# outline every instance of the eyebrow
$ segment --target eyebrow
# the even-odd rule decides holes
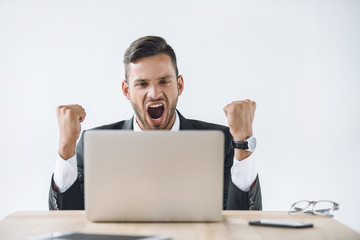
[[[158,78],[158,80],[160,80],[171,79],[172,77],[172,75],[168,74],[170,75],[166,75]],[[149,80],[141,78],[140,78],[136,79],[135,78],[134,83],[142,82],[145,82]]]
[[[136,79],[135,78],[134,83],[142,82],[146,82],[148,80],[144,79]]]
[[[173,77],[171,75],[167,75],[162,77],[158,78],[161,80],[167,79],[171,79]]]

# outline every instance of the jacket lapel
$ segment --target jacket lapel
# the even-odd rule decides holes
[[[189,121],[181,115],[181,114],[177,109],[178,116],[179,114],[180,122],[180,130],[185,130],[194,129],[194,128],[190,121]]]
[[[122,129],[125,130],[133,130],[133,122],[134,116],[130,119],[125,121],[125,122]]]

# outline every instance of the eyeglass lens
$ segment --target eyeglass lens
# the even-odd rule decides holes
[[[329,201],[319,201],[315,203],[313,207],[314,212],[318,214],[324,214],[328,213],[333,210],[334,206],[334,203]]]
[[[298,201],[300,202],[295,202],[297,203],[293,204],[291,211],[294,212],[304,211],[309,205],[311,203],[308,201]]]

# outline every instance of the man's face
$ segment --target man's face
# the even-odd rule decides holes
[[[165,54],[159,54],[151,57],[142,58],[128,65],[128,83],[124,80],[122,84],[122,89],[124,94],[131,103],[137,118],[137,122],[142,129],[171,129],[175,121],[175,112],[178,98],[181,94],[183,89],[183,79],[181,75],[177,77],[169,56]]]

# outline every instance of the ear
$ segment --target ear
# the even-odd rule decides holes
[[[180,96],[184,88],[184,82],[183,77],[184,76],[180,75],[179,74],[177,82],[178,86],[178,96]]]
[[[125,97],[129,100],[130,100],[130,97],[129,88],[128,84],[126,80],[123,80],[122,85],[122,90]]]

